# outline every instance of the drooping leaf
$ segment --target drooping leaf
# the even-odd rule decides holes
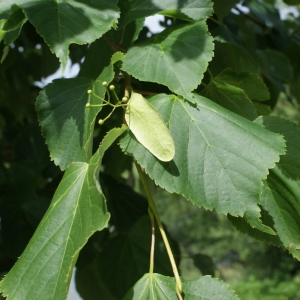
[[[124,60],[122,69],[140,80],[145,81],[155,82],[166,85],[169,89],[181,95],[192,97],[191,91],[195,89],[200,83],[209,61],[212,59],[213,51],[213,46],[212,39],[207,33],[207,27],[204,21],[200,21],[195,23],[168,29],[159,34],[154,37],[143,42],[135,45],[129,49]]]
[[[225,69],[215,78],[219,81],[223,81],[229,84],[239,88],[245,92],[249,99],[262,101],[270,99],[270,95],[267,87],[260,76],[251,73],[245,72],[238,73],[230,69]]]
[[[184,299],[187,300],[205,299],[212,300],[216,299],[229,300],[237,300],[239,299],[232,289],[226,283],[222,282],[215,278],[211,278],[210,276],[203,276],[198,279],[189,281],[187,280],[183,280],[183,285]]]
[[[110,0],[96,1],[91,0],[79,1],[72,0],[68,1],[62,1],[58,2],[45,0],[39,1],[16,0],[14,3],[23,9],[23,11],[28,19],[35,27],[37,31],[44,39],[51,49],[61,61],[63,68],[66,67],[68,59],[68,47],[72,42],[80,45],[92,42],[99,38],[106,32],[116,24],[119,13],[116,0],[108,1]],[[0,8],[0,13],[6,12],[10,11],[12,1],[8,0],[2,0]]]
[[[273,228],[278,236],[272,236],[259,232],[254,229],[249,227],[242,218],[237,218],[229,217],[229,219],[237,229],[257,239],[262,240],[268,243],[286,248],[294,257],[300,260],[300,228],[299,224],[300,212],[300,160],[298,155],[300,148],[300,130],[292,122],[275,117],[260,117],[256,122],[264,126],[271,131],[283,134],[287,142],[287,153],[282,157],[280,161],[274,169],[270,170],[270,174],[265,182],[262,195],[260,197],[260,203],[264,211],[262,217],[264,224]]]
[[[178,299],[176,295],[175,288],[175,282],[174,278],[161,275],[162,274],[151,273],[147,273],[141,278],[125,296],[122,300],[132,300],[145,299],[154,300],[158,299],[163,300],[176,300]]]
[[[129,128],[135,136],[139,142],[155,156],[162,161],[168,161],[172,160],[175,154],[175,149],[173,140],[171,135],[169,131],[164,122],[157,111],[147,101],[142,95],[134,92],[132,92],[128,104],[125,116],[125,119]]]
[[[127,24],[136,19],[153,15],[159,13],[168,16],[186,20],[191,20],[198,21],[202,19],[206,19],[208,17],[212,14],[212,2],[208,0],[196,1],[198,0],[190,0],[186,1],[182,0],[167,0],[163,1],[155,0],[148,0],[144,1],[134,0],[127,0],[121,5],[124,5],[124,14],[121,15],[120,24],[121,28],[122,27]]]
[[[99,98],[88,94],[87,91],[92,88],[95,94],[102,98],[104,97],[106,90],[101,83],[104,81],[110,82],[114,76],[112,63],[104,69],[95,82],[88,78],[59,79],[50,84],[42,91],[37,99],[36,108],[38,112],[39,121],[50,152],[51,157],[58,166],[63,170],[73,161],[87,162],[91,156],[92,146],[92,138],[96,116],[102,107],[96,107],[86,108],[86,103],[88,102],[93,105],[100,104]]]
[[[160,162],[136,140],[132,134],[128,133],[121,141],[120,145],[123,150],[134,157],[146,172],[156,183],[170,192],[181,194],[195,204],[210,209],[215,209],[220,213],[236,216],[251,215],[250,225],[273,234],[274,232],[259,222],[259,209],[257,205],[262,186],[262,180],[267,177],[268,169],[273,167],[279,159],[279,155],[284,153],[284,141],[282,137],[264,129],[258,125],[230,112],[205,98],[194,94],[196,105],[172,95],[159,94],[148,101],[155,107],[168,125],[175,144],[176,153],[174,159],[169,162]]]
[[[149,271],[150,261],[151,229],[151,225],[149,216],[144,216],[137,221],[131,228],[129,232],[125,234],[119,235],[109,240],[102,249],[97,258],[97,269],[100,279],[110,291],[114,295],[120,300],[139,278]],[[173,273],[160,233],[156,227],[155,241],[154,270],[165,275],[172,275]],[[173,241],[172,249],[176,255],[178,263],[179,253],[175,243],[175,246]]]
[[[69,165],[48,209],[30,242],[25,250],[15,265],[0,283],[0,290],[7,298],[7,300],[16,299],[50,299],[65,300],[67,295],[68,287],[71,277],[73,268],[80,250],[95,231],[100,230],[107,226],[109,218],[105,202],[105,198],[101,191],[97,178],[102,158],[107,148],[127,129],[124,125],[122,128],[116,128],[108,133],[98,150],[88,163],[82,162],[77,162]]]
[[[252,121],[257,117],[256,109],[254,105],[247,96],[242,89],[227,83],[224,81],[220,80],[216,77],[201,91],[201,95],[210,99],[227,109],[248,119]]]

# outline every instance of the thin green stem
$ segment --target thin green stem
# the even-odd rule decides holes
[[[210,74],[210,80],[212,81],[214,77],[213,76],[213,75],[210,70],[209,68],[207,69],[209,76]]]
[[[161,221],[154,201],[149,190],[145,177],[141,168],[137,162],[135,162],[136,167],[138,172],[143,186],[145,191],[149,206],[152,211],[157,223],[164,242],[170,261],[174,275],[176,284],[176,293],[179,299],[180,300],[184,299],[181,297],[182,291],[182,284],[173,254],[167,237]]]
[[[216,19],[212,17],[210,17],[208,18],[217,24],[220,25],[222,25],[222,22],[221,22]]]
[[[151,240],[150,257],[150,263],[149,272],[151,275],[154,271],[154,258],[155,240],[155,228],[154,217],[152,211],[150,207],[148,207],[148,213],[150,218],[151,224]]]

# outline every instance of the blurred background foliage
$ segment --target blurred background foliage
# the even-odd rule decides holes
[[[2,42],[0,46],[1,59],[0,72],[0,215],[1,220],[0,253],[0,272],[4,273],[8,271],[23,251],[49,204],[56,188],[62,177],[62,173],[49,159],[49,153],[41,135],[34,106],[35,100],[46,78],[56,72],[59,67],[59,62],[29,22],[23,26],[19,37],[14,40],[13,32],[21,28],[16,25],[10,37],[12,42],[8,47]],[[180,196],[168,193],[157,187],[149,180],[161,217],[173,239],[173,244],[183,277],[193,279],[201,274],[214,276],[223,280],[231,285],[241,299],[250,300],[254,299],[273,300],[300,299],[300,263],[294,259],[285,251],[255,240],[235,230],[225,217],[216,213],[197,208]],[[209,67],[214,76],[227,65],[239,71],[239,65],[235,64],[237,59],[249,69],[255,70],[260,68],[271,95],[261,108],[265,114],[269,113],[289,119],[300,125],[300,0],[277,1],[273,0],[256,0],[242,1],[242,5],[235,6],[239,1],[227,1],[224,9],[224,1],[215,0],[215,14],[208,22],[209,28],[216,40],[215,57]],[[89,276],[95,272],[93,265],[105,254],[105,243],[110,243],[121,231],[130,232],[131,237],[135,236],[137,224],[145,226],[140,216],[147,214],[147,206],[135,172],[131,167],[132,163],[131,158],[124,159],[119,149],[115,144],[105,157],[101,181],[105,183],[105,191],[112,216],[110,228],[93,236],[80,255],[77,265],[77,288],[84,299],[95,299],[91,297],[85,297],[86,291],[80,278],[85,276],[86,280],[94,281]],[[70,64],[80,68],[87,52],[88,46],[70,45]],[[152,83],[142,83],[137,81],[133,83],[140,89],[166,92],[166,88]],[[100,141],[106,131],[105,126],[95,130],[95,144]],[[140,33],[139,40],[148,38],[152,33],[145,27]],[[166,27],[176,21],[166,18],[160,25]],[[102,286],[105,299],[115,298]],[[123,213],[128,206],[132,207],[130,217]],[[114,157],[117,152],[121,160],[112,162],[109,158]],[[171,272],[162,265],[157,268],[164,269],[164,274]],[[121,239],[112,241],[117,245],[124,243]],[[207,73],[203,81],[210,81]],[[99,289],[98,283],[94,282],[95,286]],[[224,25],[220,31],[220,23]]]

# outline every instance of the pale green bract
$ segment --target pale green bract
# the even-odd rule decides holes
[[[127,123],[129,128],[135,136],[138,141],[155,156],[162,161],[168,161],[172,160],[175,154],[175,148],[174,144],[173,139],[168,129],[163,120],[159,114],[151,104],[140,94],[132,92],[130,98],[128,102],[127,110],[125,115],[125,119]]]

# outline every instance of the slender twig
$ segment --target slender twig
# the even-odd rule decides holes
[[[122,46],[112,39],[107,35],[106,34],[103,36],[104,38],[108,43],[114,52],[116,52],[120,50],[124,51],[128,50],[126,48]]]
[[[156,95],[158,94],[156,93],[147,91],[135,90],[135,92],[146,95],[153,95],[151,96]]]
[[[126,25],[122,28],[121,36],[120,39],[119,44],[120,46],[123,42],[124,36]]]
[[[144,188],[150,209],[151,209],[157,223],[168,254],[174,275],[176,284],[176,293],[179,300],[183,300],[182,295],[181,297],[182,291],[182,284],[176,264],[167,236],[162,223],[159,217],[159,215],[149,189],[144,175],[142,170],[140,166],[136,161],[135,163],[136,167],[143,186]]]
[[[154,258],[155,240],[155,228],[154,217],[151,209],[149,206],[148,211],[150,217],[151,225],[151,240],[150,257],[150,263],[149,272],[151,275],[154,271]]]

